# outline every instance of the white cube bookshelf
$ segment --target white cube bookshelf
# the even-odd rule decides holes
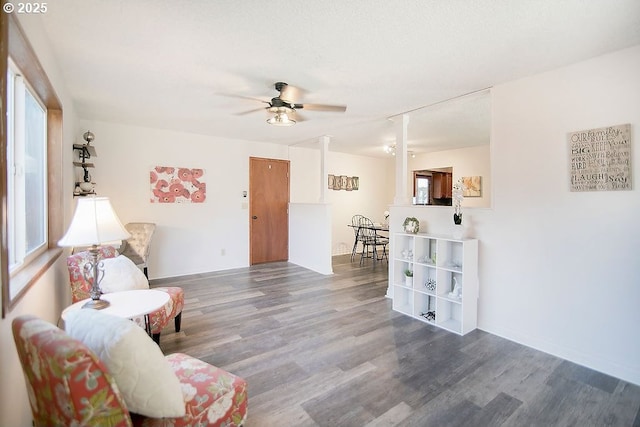
[[[391,262],[389,268],[389,279],[394,310],[458,334],[463,335],[475,329],[477,325],[478,273],[478,241],[474,239],[455,239],[450,237],[426,234],[395,233],[393,236]],[[411,285],[406,284],[404,271],[408,269],[413,272],[413,281]],[[462,288],[460,297],[451,294],[456,283]]]

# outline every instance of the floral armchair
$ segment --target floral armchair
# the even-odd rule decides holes
[[[175,331],[179,332],[181,328],[181,317],[184,304],[184,292],[182,288],[178,287],[157,287],[155,290],[167,292],[170,295],[170,299],[166,306],[154,312],[150,313],[149,318],[151,325],[151,331],[155,342],[159,343],[161,331],[174,318]],[[83,273],[85,265],[90,259],[88,250],[68,256],[67,263],[72,293],[72,302],[74,303],[90,297],[90,290],[92,286],[92,279],[86,280]],[[111,246],[104,246],[99,248],[99,260],[117,257],[117,252],[115,248]],[[133,319],[139,324],[144,325],[144,321],[141,317],[140,319]]]
[[[180,383],[185,406],[185,416],[178,418],[151,418],[129,412],[114,378],[96,354],[84,344],[50,323],[31,315],[18,316],[12,323],[13,336],[24,373],[35,426],[71,425],[120,427],[129,426],[241,426],[245,421],[247,414],[247,402],[246,381],[221,369],[184,354],[172,354],[165,357]]]

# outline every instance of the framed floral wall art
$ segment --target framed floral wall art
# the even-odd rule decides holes
[[[468,177],[462,177],[463,191],[463,197],[481,197],[482,193],[482,183],[481,176],[470,176]]]
[[[156,166],[150,170],[151,203],[203,203],[206,199],[206,192],[205,173],[204,169],[194,168]]]

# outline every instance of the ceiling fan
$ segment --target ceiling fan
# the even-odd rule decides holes
[[[242,115],[262,110],[266,110],[275,115],[267,120],[267,123],[278,126],[291,126],[297,122],[292,117],[296,115],[296,110],[304,109],[308,110],[321,111],[346,112],[346,106],[336,105],[301,103],[296,103],[300,90],[283,82],[275,82],[274,87],[280,94],[269,101],[254,98],[247,98],[249,99],[256,100],[267,104],[268,106],[250,110],[239,114]]]

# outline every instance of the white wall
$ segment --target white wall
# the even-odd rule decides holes
[[[290,240],[289,251],[289,261],[306,268],[327,275],[333,273],[331,257],[331,205],[316,203],[311,204],[303,203],[292,203],[288,206],[290,210],[289,223]]]
[[[309,148],[289,147],[290,170],[291,176],[296,178],[290,180],[290,199],[291,203],[318,203],[320,199],[321,174],[320,149]]]
[[[22,369],[19,362],[11,330],[11,321],[19,315],[32,314],[56,324],[60,313],[71,301],[66,262],[62,256],[46,271],[6,317],[0,321],[0,379],[0,426],[30,427],[32,418]],[[52,50],[39,24],[39,17],[35,16],[18,15],[21,24],[41,64],[53,86],[63,107],[63,136],[64,140],[63,155],[63,169],[70,172],[63,177],[63,184],[56,189],[63,192],[64,199],[69,201],[65,214],[67,224],[72,212],[72,178],[71,173],[72,145],[77,126],[77,117],[62,79],[62,75],[52,55]]]
[[[496,86],[492,89],[492,149],[493,209],[465,209],[464,221],[480,241],[480,277],[479,328],[592,368],[640,385],[640,309],[640,262],[638,246],[640,239],[640,206],[639,183],[640,151],[637,134],[640,121],[640,46],[632,48],[542,74]],[[632,124],[633,191],[573,193],[569,191],[568,132],[625,123]],[[397,229],[405,216],[411,214],[419,218],[430,233],[451,231],[451,209],[399,207],[393,209],[392,229]]]

